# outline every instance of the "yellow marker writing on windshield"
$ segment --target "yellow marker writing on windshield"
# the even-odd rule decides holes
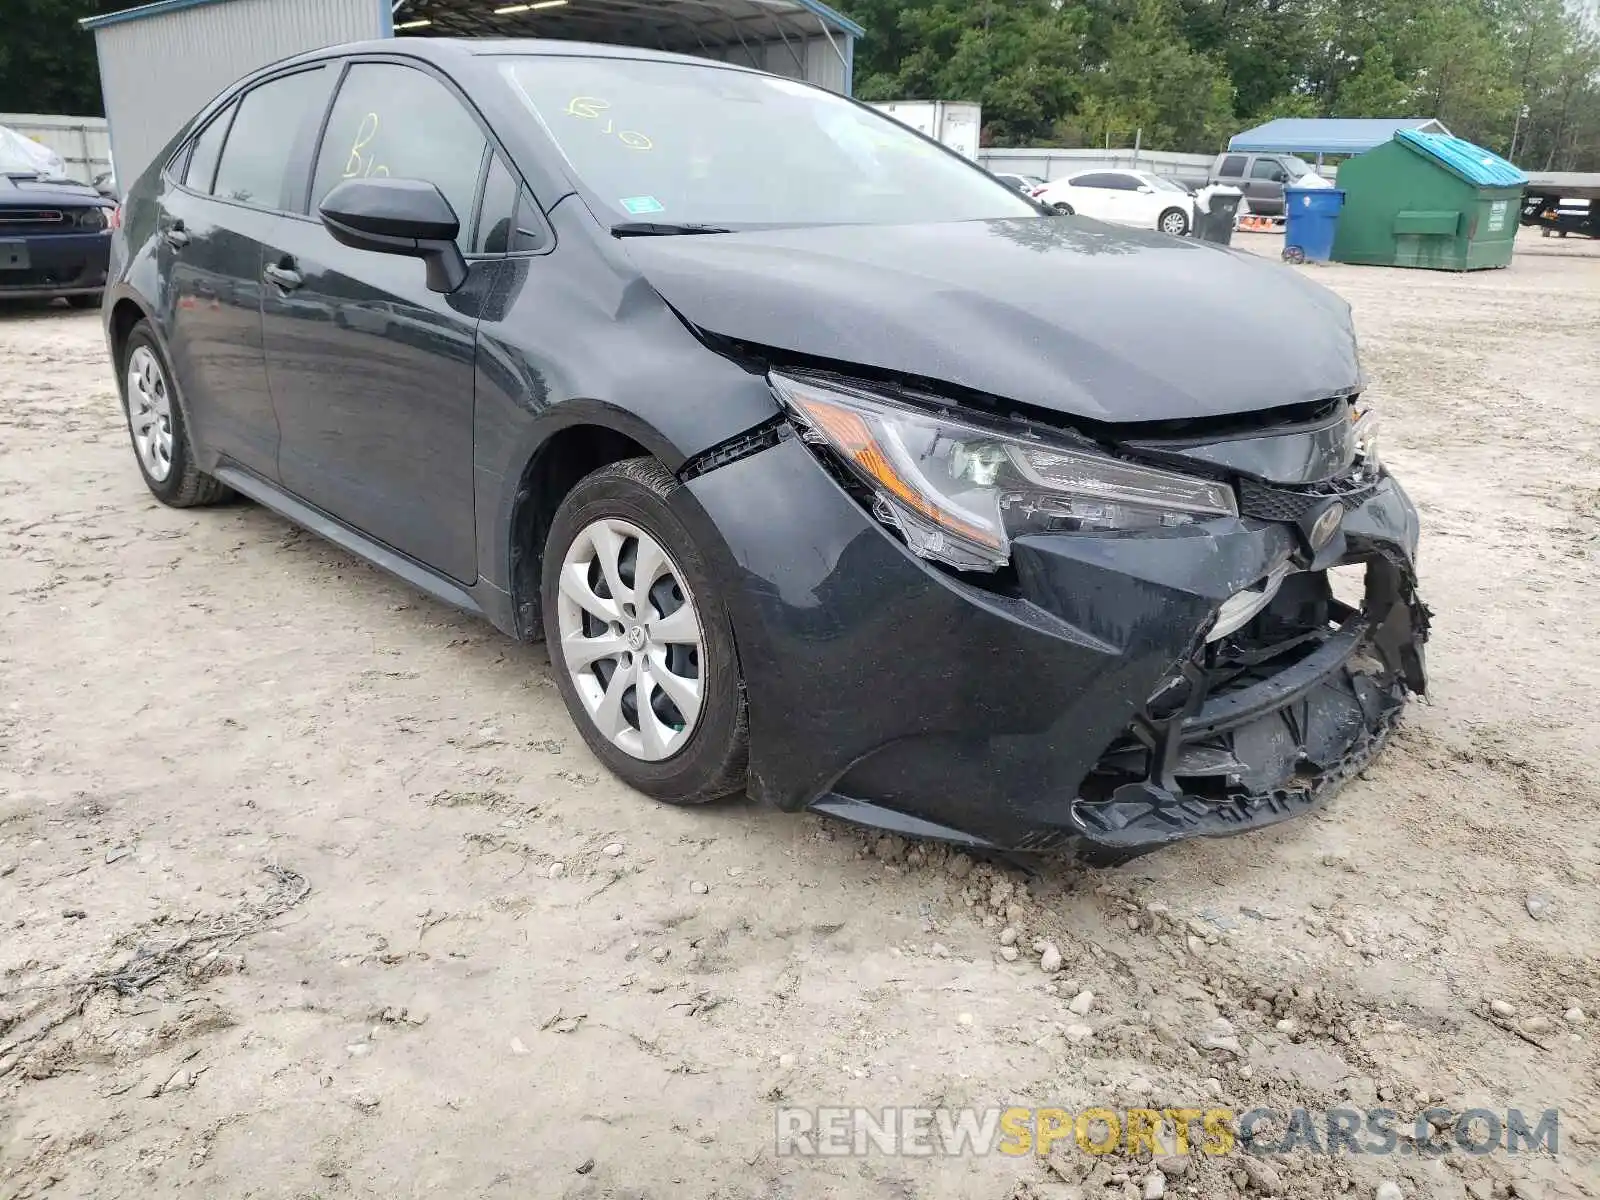
[[[599,120],[601,114],[611,108],[610,102],[600,98],[579,96],[571,99],[565,109],[566,114],[579,118]],[[616,130],[614,118],[608,117],[601,132],[605,135],[614,135],[629,149],[645,151],[653,149],[653,141],[645,134],[632,130]]]

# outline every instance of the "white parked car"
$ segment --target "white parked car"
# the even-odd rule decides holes
[[[1193,226],[1194,198],[1184,187],[1166,178],[1144,172],[1124,170],[1087,170],[1052,182],[1034,198],[1064,213],[1075,213],[1114,223],[1156,229],[1175,236],[1185,236]]]

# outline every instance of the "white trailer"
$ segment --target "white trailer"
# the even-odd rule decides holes
[[[875,102],[872,106],[906,125],[975,161],[978,157],[983,107],[977,103],[938,101]]]

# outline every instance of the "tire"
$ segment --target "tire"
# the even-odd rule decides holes
[[[1191,222],[1188,214],[1177,208],[1170,208],[1162,213],[1157,222],[1157,229],[1161,232],[1178,237],[1188,236]]]
[[[102,293],[94,293],[92,294],[77,294],[66,297],[68,305],[74,309],[85,309],[100,308],[102,301]]]
[[[1056,213],[1060,215],[1075,215],[1075,211],[1072,205],[1063,201],[1053,203],[1051,206]]]
[[[697,805],[722,799],[745,790],[748,759],[748,710],[731,625],[704,555],[670,505],[679,483],[652,458],[636,458],[604,467],[583,478],[557,508],[545,547],[541,583],[541,603],[552,668],[566,706],[591,750],[624,782],[655,799],[675,805]],[[642,559],[656,564],[644,596],[634,592]],[[698,709],[679,708],[680,697],[698,691]],[[626,600],[608,583],[607,561]],[[648,710],[640,709],[640,685],[648,688]]]
[[[230,489],[199,469],[170,368],[147,320],[141,320],[129,333],[118,368],[118,379],[126,423],[141,475],[151,493],[168,507],[185,508],[219,504],[234,495]],[[137,369],[140,383],[131,377]]]
[[[1291,245],[1284,248],[1282,252],[1282,258],[1285,262],[1296,265],[1302,264],[1307,260],[1303,247]]]

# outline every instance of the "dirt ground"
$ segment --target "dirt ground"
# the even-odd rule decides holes
[[[1511,269],[1469,275],[1307,266],[1354,304],[1390,461],[1425,514],[1421,582],[1435,616],[1432,692],[1373,768],[1317,816],[1244,838],[1183,846],[1111,872],[1048,864],[1038,876],[745,805],[679,812],[644,801],[604,776],[563,712],[543,648],[518,646],[249,504],[182,513],[155,504],[136,474],[95,315],[33,306],[0,315],[0,1196],[958,1198],[1153,1196],[1162,1184],[1135,1158],[1038,1157],[778,1157],[774,1105],[1393,1107],[1408,1124],[1421,1108],[1561,1109],[1559,1153],[1344,1156],[1163,1160],[1167,1196],[1455,1197],[1600,1196],[1600,750],[1591,707],[1600,688],[1600,246],[1526,238]],[[1061,971],[1042,971],[1037,939],[1060,950]],[[1241,234],[1247,249],[1275,254],[1275,238]]]

